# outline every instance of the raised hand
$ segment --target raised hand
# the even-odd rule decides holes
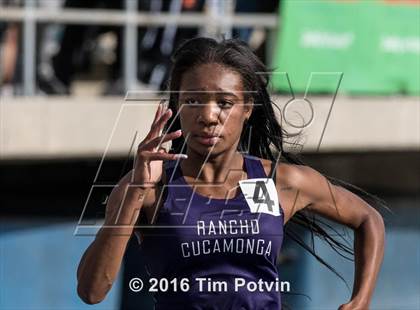
[[[159,105],[149,132],[142,142],[138,146],[131,183],[143,187],[153,187],[159,180],[162,174],[163,164],[163,160],[176,160],[180,158],[187,158],[187,155],[183,154],[170,154],[160,145],[164,143],[180,137],[182,134],[182,129],[162,135],[162,131],[166,123],[172,117],[172,110],[164,106],[164,100],[162,100]]]

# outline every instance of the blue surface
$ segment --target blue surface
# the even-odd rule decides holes
[[[370,308],[372,310],[420,310],[420,230],[411,228],[399,228],[393,227],[387,230],[385,255],[381,270]],[[351,292],[353,281],[353,262],[343,259],[324,243],[317,241],[316,246],[317,253],[338,271],[346,280],[350,287],[350,291],[340,279],[311,256],[305,255],[304,269],[305,273],[305,280],[301,287],[295,288],[309,296],[311,300],[305,297],[299,297],[298,309],[321,309],[325,310],[332,309],[336,310],[340,304],[347,302],[351,296]]]
[[[83,236],[74,236],[76,222],[65,222],[55,219],[47,219],[37,220],[31,219],[7,220],[7,224],[2,218],[2,227],[0,237],[1,272],[0,277],[0,309],[53,309],[57,310],[64,309],[119,309],[120,281],[120,276],[104,301],[95,305],[88,305],[82,302],[77,295],[76,288],[76,272],[79,261],[83,253],[94,238]]]

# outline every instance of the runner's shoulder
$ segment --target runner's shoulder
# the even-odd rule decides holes
[[[276,184],[280,184],[284,186],[288,186],[297,187],[300,179],[304,178],[307,173],[306,170],[310,167],[279,161],[276,165]],[[272,164],[272,160],[260,158],[265,171],[266,175],[271,175]]]

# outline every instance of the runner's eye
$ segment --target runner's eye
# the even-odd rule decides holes
[[[232,107],[233,103],[227,100],[221,100],[217,103],[224,109],[227,109],[231,107]]]
[[[183,101],[187,104],[194,104],[192,105],[196,104],[199,104],[199,101],[193,98],[187,98]]]

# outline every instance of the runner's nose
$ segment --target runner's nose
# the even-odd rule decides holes
[[[200,123],[202,123],[207,126],[212,125],[217,125],[219,116],[220,114],[220,109],[214,101],[209,101],[199,107],[199,113],[198,118],[197,118]]]

